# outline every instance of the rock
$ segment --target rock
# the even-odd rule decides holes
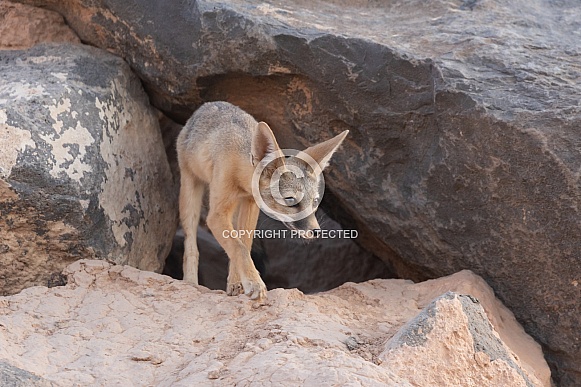
[[[162,133],[163,142],[170,167],[171,170],[174,177],[175,185],[175,190],[178,191],[180,179],[179,166],[177,159],[176,139],[184,125],[178,124],[159,111],[157,111],[160,129]]]
[[[41,42],[67,43],[80,43],[78,36],[66,25],[62,16],[56,12],[26,5],[0,0],[0,50],[9,49],[24,49],[29,48]]]
[[[138,80],[122,60],[100,50],[76,45],[41,45],[26,51],[0,51],[0,142],[3,150],[0,159],[0,292],[10,294],[32,285],[45,284],[53,272],[60,272],[66,265],[79,258],[95,257],[138,267],[146,270],[161,271],[176,227],[177,213],[172,177],[163,148],[158,123]]]
[[[183,122],[203,100],[228,100],[271,124],[283,147],[304,147],[350,128],[350,135],[333,160],[325,182],[336,201],[328,208],[344,227],[360,230],[359,243],[397,269],[399,276],[417,280],[438,277],[467,267],[484,277],[532,335],[541,342],[560,385],[581,385],[581,302],[581,264],[581,191],[578,171],[581,165],[580,139],[581,109],[577,100],[580,93],[579,2],[572,0],[498,3],[491,1],[395,1],[389,2],[345,1],[264,3],[251,0],[176,2],[169,4],[140,0],[128,7],[124,1],[87,1],[25,0],[63,13],[68,23],[83,40],[123,56],[142,79],[154,105],[175,120]]]
[[[383,365],[400,375],[408,371],[408,380],[415,386],[433,385],[448,386],[485,385],[508,386],[533,386],[539,383],[532,381],[523,369],[518,366],[518,361],[500,339],[488,319],[479,301],[471,296],[448,292],[434,300],[417,316],[403,326],[386,344],[386,348],[379,356]]]
[[[442,279],[416,284],[403,280],[374,280],[359,284],[349,283],[331,291],[307,296],[296,290],[275,289],[268,292],[268,303],[254,306],[245,296],[227,297],[223,291],[213,291],[157,274],[101,261],[79,260],[64,271],[68,278],[67,286],[54,288],[38,287],[29,288],[16,295],[0,298],[0,356],[16,366],[60,385],[204,385],[213,379],[220,385],[253,384],[270,386],[321,385],[414,385],[409,370],[396,367],[397,360],[409,359],[405,353],[400,357],[384,350],[408,329],[406,323],[416,317],[424,307],[435,311],[432,331],[426,334],[429,343],[436,333],[450,334],[450,328],[466,339],[454,354],[460,358],[474,356],[474,345],[491,353],[491,339],[508,354],[513,351],[512,364],[535,386],[549,386],[549,370],[538,345],[526,334],[508,310],[492,296],[492,291],[482,279],[466,271]],[[455,385],[465,382],[474,385],[488,375],[494,380],[511,381],[513,367],[499,367],[496,360],[479,355],[468,370],[436,369],[433,375]],[[442,295],[441,290],[450,291],[472,289],[492,322],[492,328],[480,306],[465,307],[461,300],[473,300],[463,296],[441,297],[430,305],[432,294]],[[417,365],[441,362],[415,347]],[[506,350],[501,340],[507,335],[521,344]],[[470,326],[482,329],[481,335],[470,331]],[[356,343],[350,350],[344,342]],[[502,326],[495,326],[493,321],[502,321]]]
[[[13,366],[3,361],[0,361],[0,385],[4,387],[56,387],[56,385],[31,373]]]

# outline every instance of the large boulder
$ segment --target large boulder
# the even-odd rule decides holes
[[[157,274],[101,261],[80,260],[67,267],[68,284],[61,288],[32,287],[12,296],[0,298],[0,356],[14,366],[62,386],[81,385],[199,386],[206,385],[314,386],[329,385],[378,386],[415,386],[419,376],[428,381],[445,380],[448,386],[489,385],[481,382],[489,380],[503,386],[550,386],[550,373],[539,346],[526,334],[510,312],[498,301],[482,279],[466,271],[445,278],[417,284],[402,280],[375,280],[359,284],[349,283],[326,293],[306,295],[295,289],[276,289],[268,292],[268,303],[254,306],[245,296],[229,297],[222,291],[213,291]],[[410,323],[427,314],[436,316],[425,327],[425,345],[409,348],[392,344],[408,334]],[[440,297],[434,304],[431,300],[449,291],[470,292],[471,296]],[[439,353],[420,348],[461,344]],[[440,353],[448,354],[453,368],[443,363]],[[413,371],[417,364],[437,365]],[[463,309],[462,298],[472,304]],[[397,364],[412,364],[411,369]]]
[[[335,215],[347,227],[360,229],[360,243],[395,267],[403,277],[418,279],[441,276],[468,267],[486,278],[531,334],[539,339],[561,385],[581,385],[581,302],[581,238],[580,127],[581,123],[579,49],[579,3],[575,0],[522,0],[509,2],[400,0],[388,2],[343,1],[266,3],[249,0],[236,0],[225,3],[211,0],[164,3],[148,0],[133,1],[130,6],[122,0],[94,1],[25,0],[60,12],[82,39],[124,57],[143,81],[155,106],[182,123],[197,105],[206,100],[227,99],[271,124],[284,147],[306,146],[350,128],[350,135],[334,158],[326,181],[334,199]]]
[[[90,257],[105,259],[153,271],[161,271],[177,225],[177,213],[173,181],[165,154],[157,119],[140,84],[123,60],[98,49],[76,45],[43,45],[24,51],[0,51],[0,145],[3,149],[0,158],[0,292],[10,295],[30,285],[45,284],[51,273],[59,272],[73,260]]]

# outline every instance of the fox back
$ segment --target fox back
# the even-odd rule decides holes
[[[239,108],[227,102],[211,102],[203,105],[192,115],[178,136],[177,145],[180,167],[184,166],[188,168],[199,178],[208,184],[211,180],[215,165],[224,164],[229,164],[236,167],[234,172],[239,176],[231,176],[244,187],[246,192],[250,192],[250,177],[254,169],[250,161],[252,134],[258,123],[253,117]]]

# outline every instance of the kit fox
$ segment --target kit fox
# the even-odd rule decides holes
[[[209,185],[209,212],[206,220],[211,232],[226,252],[230,260],[227,283],[227,295],[236,295],[244,293],[252,299],[265,299],[266,287],[252,261],[250,251],[259,213],[259,207],[254,199],[252,183],[256,168],[264,168],[258,179],[258,190],[263,201],[271,210],[280,214],[280,218],[289,229],[309,231],[301,236],[316,235],[320,228],[314,213],[320,201],[320,190],[321,172],[346,136],[348,131],[343,132],[335,137],[304,150],[316,163],[315,169],[298,157],[284,157],[272,131],[266,123],[257,121],[250,115],[239,108],[227,102],[210,102],[203,105],[192,115],[178,136],[177,145],[178,160],[181,174],[181,186],[179,200],[180,219],[185,235],[185,247],[183,263],[184,281],[198,284],[198,264],[199,256],[196,235],[205,188]],[[233,229],[250,231],[238,238],[231,238]],[[307,217],[298,220],[295,214],[312,208]],[[274,196],[272,183],[274,174],[278,178]]]

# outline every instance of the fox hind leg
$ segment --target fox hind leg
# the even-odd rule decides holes
[[[179,199],[179,205],[180,219],[185,236],[183,263],[183,267],[184,281],[198,285],[198,276],[199,254],[197,243],[197,231],[205,188],[204,183],[186,169],[181,169],[181,183]]]

